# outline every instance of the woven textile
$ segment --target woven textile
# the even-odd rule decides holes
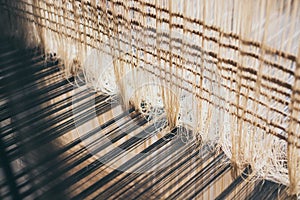
[[[187,1],[181,0],[139,0],[133,1],[111,0],[81,0],[20,0],[16,1],[0,0],[2,34],[13,36],[24,40],[28,46],[41,46],[48,53],[54,54],[64,63],[66,76],[83,74],[87,83],[98,91],[110,94],[121,94],[125,106],[133,106],[148,116],[155,116],[164,109],[170,130],[176,126],[186,127],[193,132],[194,140],[198,142],[217,143],[238,169],[250,165],[255,176],[288,185],[292,194],[300,193],[300,25],[300,0],[261,0],[257,1],[245,0],[220,1],[216,0]]]

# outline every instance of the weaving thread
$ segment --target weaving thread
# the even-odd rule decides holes
[[[244,0],[219,1],[215,0],[188,1],[180,0],[142,0],[136,1],[106,0],[20,0],[16,1],[0,0],[2,33],[22,39],[30,47],[41,46],[48,53],[57,54],[64,64],[66,77],[83,73],[86,83],[95,90],[109,94],[121,94],[125,108],[132,106],[149,116],[155,117],[164,109],[170,129],[179,126],[186,127],[193,132],[194,140],[207,143],[216,142],[239,170],[250,164],[255,176],[288,185],[292,194],[300,194],[300,97],[299,93],[300,83],[300,4],[298,0],[262,0],[258,1]]]

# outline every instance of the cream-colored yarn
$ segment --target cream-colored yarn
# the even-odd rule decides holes
[[[29,47],[42,46],[47,53],[56,53],[64,63],[66,76],[82,74],[87,84],[96,90],[112,95],[117,94],[121,95],[125,107],[133,106],[148,116],[156,116],[165,112],[170,130],[177,126],[189,128],[193,133],[193,140],[218,143],[237,168],[242,168],[250,164],[255,176],[275,181],[289,186],[291,194],[300,194],[300,136],[299,132],[300,116],[300,80],[300,4],[298,0],[233,0],[229,1],[207,0],[154,0],[127,1],[117,0],[20,0],[18,1],[1,1],[1,20],[5,28],[3,33],[23,39]]]

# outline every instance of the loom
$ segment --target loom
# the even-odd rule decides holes
[[[1,68],[0,171],[0,199],[299,199],[300,185],[300,0],[190,0],[0,0],[0,64]]]

